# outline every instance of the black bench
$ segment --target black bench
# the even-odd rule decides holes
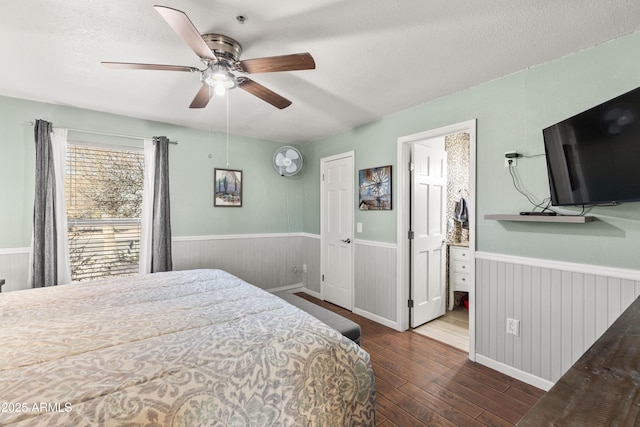
[[[333,312],[295,295],[289,292],[281,291],[273,294],[306,312],[339,332],[360,346],[360,339],[361,329],[359,325],[354,322],[339,315]]]

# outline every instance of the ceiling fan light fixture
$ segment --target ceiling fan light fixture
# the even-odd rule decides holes
[[[214,67],[203,72],[202,81],[210,86],[214,89],[214,93],[219,96],[224,96],[227,90],[234,89],[237,85],[236,77],[223,67],[215,66]]]
[[[226,92],[227,89],[225,84],[220,82],[217,82],[217,83],[213,85],[215,95],[219,96],[223,96],[227,93]]]

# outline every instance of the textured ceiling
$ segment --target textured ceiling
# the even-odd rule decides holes
[[[640,2],[636,0],[482,0],[311,0],[294,2],[290,0],[167,0],[160,4],[184,11],[201,33],[224,33],[243,44],[243,59],[310,51],[318,65],[316,70],[251,75],[252,79],[293,101],[291,106],[281,111],[241,90],[235,89],[229,95],[230,133],[285,142],[300,143],[317,140],[434,99],[625,35],[640,29]],[[198,74],[160,71],[110,70],[100,66],[100,61],[138,62],[202,67],[202,63],[153,8],[157,0],[24,0],[4,2],[0,16],[0,95],[54,103],[211,130],[225,131],[225,98],[213,98],[206,109],[196,110],[187,108],[200,86]],[[235,20],[239,14],[249,17],[243,26]]]

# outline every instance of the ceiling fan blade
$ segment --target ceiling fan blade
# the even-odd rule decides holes
[[[291,105],[291,101],[281,96],[260,84],[250,79],[244,77],[240,77],[237,79],[238,83],[238,87],[267,102],[280,109],[283,109]]]
[[[104,67],[112,69],[133,69],[150,70],[173,71],[182,71],[191,72],[200,71],[194,67],[184,66],[168,65],[154,64],[134,63],[112,62],[100,62]]]
[[[209,84],[204,83],[203,84],[194,98],[192,102],[188,108],[202,108],[206,107],[212,95]]]
[[[199,32],[185,13],[179,10],[163,6],[156,5],[154,7],[158,12],[178,35],[182,38],[199,57],[216,61],[215,56],[211,50],[204,41]]]
[[[239,70],[249,74],[269,72],[289,71],[315,69],[315,62],[310,53],[301,53],[297,54],[260,58],[239,61],[235,64]]]

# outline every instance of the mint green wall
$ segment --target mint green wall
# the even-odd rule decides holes
[[[504,151],[515,150],[528,155],[543,153],[542,129],[572,115],[640,86],[640,32],[630,35],[525,71],[483,84],[388,117],[374,123],[333,136],[303,148],[311,167],[307,169],[309,177],[305,182],[304,232],[319,233],[319,162],[322,157],[352,150],[356,151],[356,169],[390,164],[394,166],[394,194],[397,190],[396,145],[399,137],[477,118],[477,250],[497,253],[635,269],[640,268],[640,201],[616,207],[597,207],[590,212],[600,220],[589,224],[533,224],[484,221],[484,215],[494,213],[515,213],[533,208],[514,188],[508,171],[504,166]],[[359,212],[354,199],[355,221],[363,223],[363,232],[357,238],[387,242],[396,242],[396,212]],[[541,199],[549,196],[544,157],[532,159],[518,159],[517,171],[524,186]]]
[[[396,213],[395,209],[388,211],[360,211],[357,207],[358,170],[373,167],[393,165],[392,171],[393,177],[397,176],[395,168],[396,150],[395,144],[388,142],[397,140],[396,127],[386,125],[387,119],[383,120],[348,131],[332,137],[302,146],[308,166],[306,171],[308,177],[305,181],[305,198],[303,219],[305,232],[316,234],[320,234],[320,159],[328,156],[353,150],[355,154],[355,177],[356,198],[354,202],[355,212],[354,221],[363,223],[363,233],[354,236],[359,239],[384,242],[395,242]],[[392,192],[396,192],[396,182],[392,178]]]
[[[527,155],[542,153],[543,149],[541,129],[640,85],[640,32],[591,49],[454,94],[302,147],[306,164],[302,174],[292,179],[281,178],[271,169],[272,154],[281,143],[232,136],[230,140],[230,167],[244,170],[244,208],[212,208],[213,168],[226,165],[226,141],[222,134],[61,106],[0,97],[0,197],[3,202],[0,211],[0,248],[25,247],[30,242],[33,195],[33,128],[23,123],[40,118],[51,121],[57,126],[148,136],[162,134],[180,142],[178,146],[172,146],[170,155],[173,229],[174,236],[255,233],[304,232],[320,234],[319,165],[322,157],[353,150],[356,156],[356,169],[393,164],[393,191],[397,194],[396,144],[399,137],[477,118],[477,250],[491,252],[635,269],[640,268],[640,203],[630,203],[617,207],[595,208],[591,211],[600,221],[582,225],[505,223],[484,220],[483,215],[491,213],[515,213],[532,208],[514,189],[508,171],[503,166],[504,151],[517,150]],[[396,200],[394,196],[394,210],[385,212],[359,212],[354,199],[355,221],[363,223],[363,233],[355,236],[360,239],[392,243],[396,241]],[[519,159],[517,170],[525,187],[540,198],[549,196],[544,159]]]
[[[282,178],[272,168],[272,157],[275,150],[283,144],[278,142],[231,136],[229,143],[229,168],[243,170],[243,208],[213,208],[213,168],[227,166],[226,138],[224,134],[56,105],[4,97],[0,97],[0,199],[2,203],[0,210],[0,248],[28,247],[31,239],[31,220],[33,213],[33,195],[35,156],[32,127],[25,123],[41,119],[49,120],[55,126],[141,136],[165,135],[180,144],[170,146],[170,173],[172,228],[174,236],[268,233],[297,232],[302,230],[302,207],[300,202],[302,195],[304,174],[294,178]],[[100,139],[128,145],[142,144],[138,140],[98,137],[86,134],[70,133],[69,139],[93,140]]]

